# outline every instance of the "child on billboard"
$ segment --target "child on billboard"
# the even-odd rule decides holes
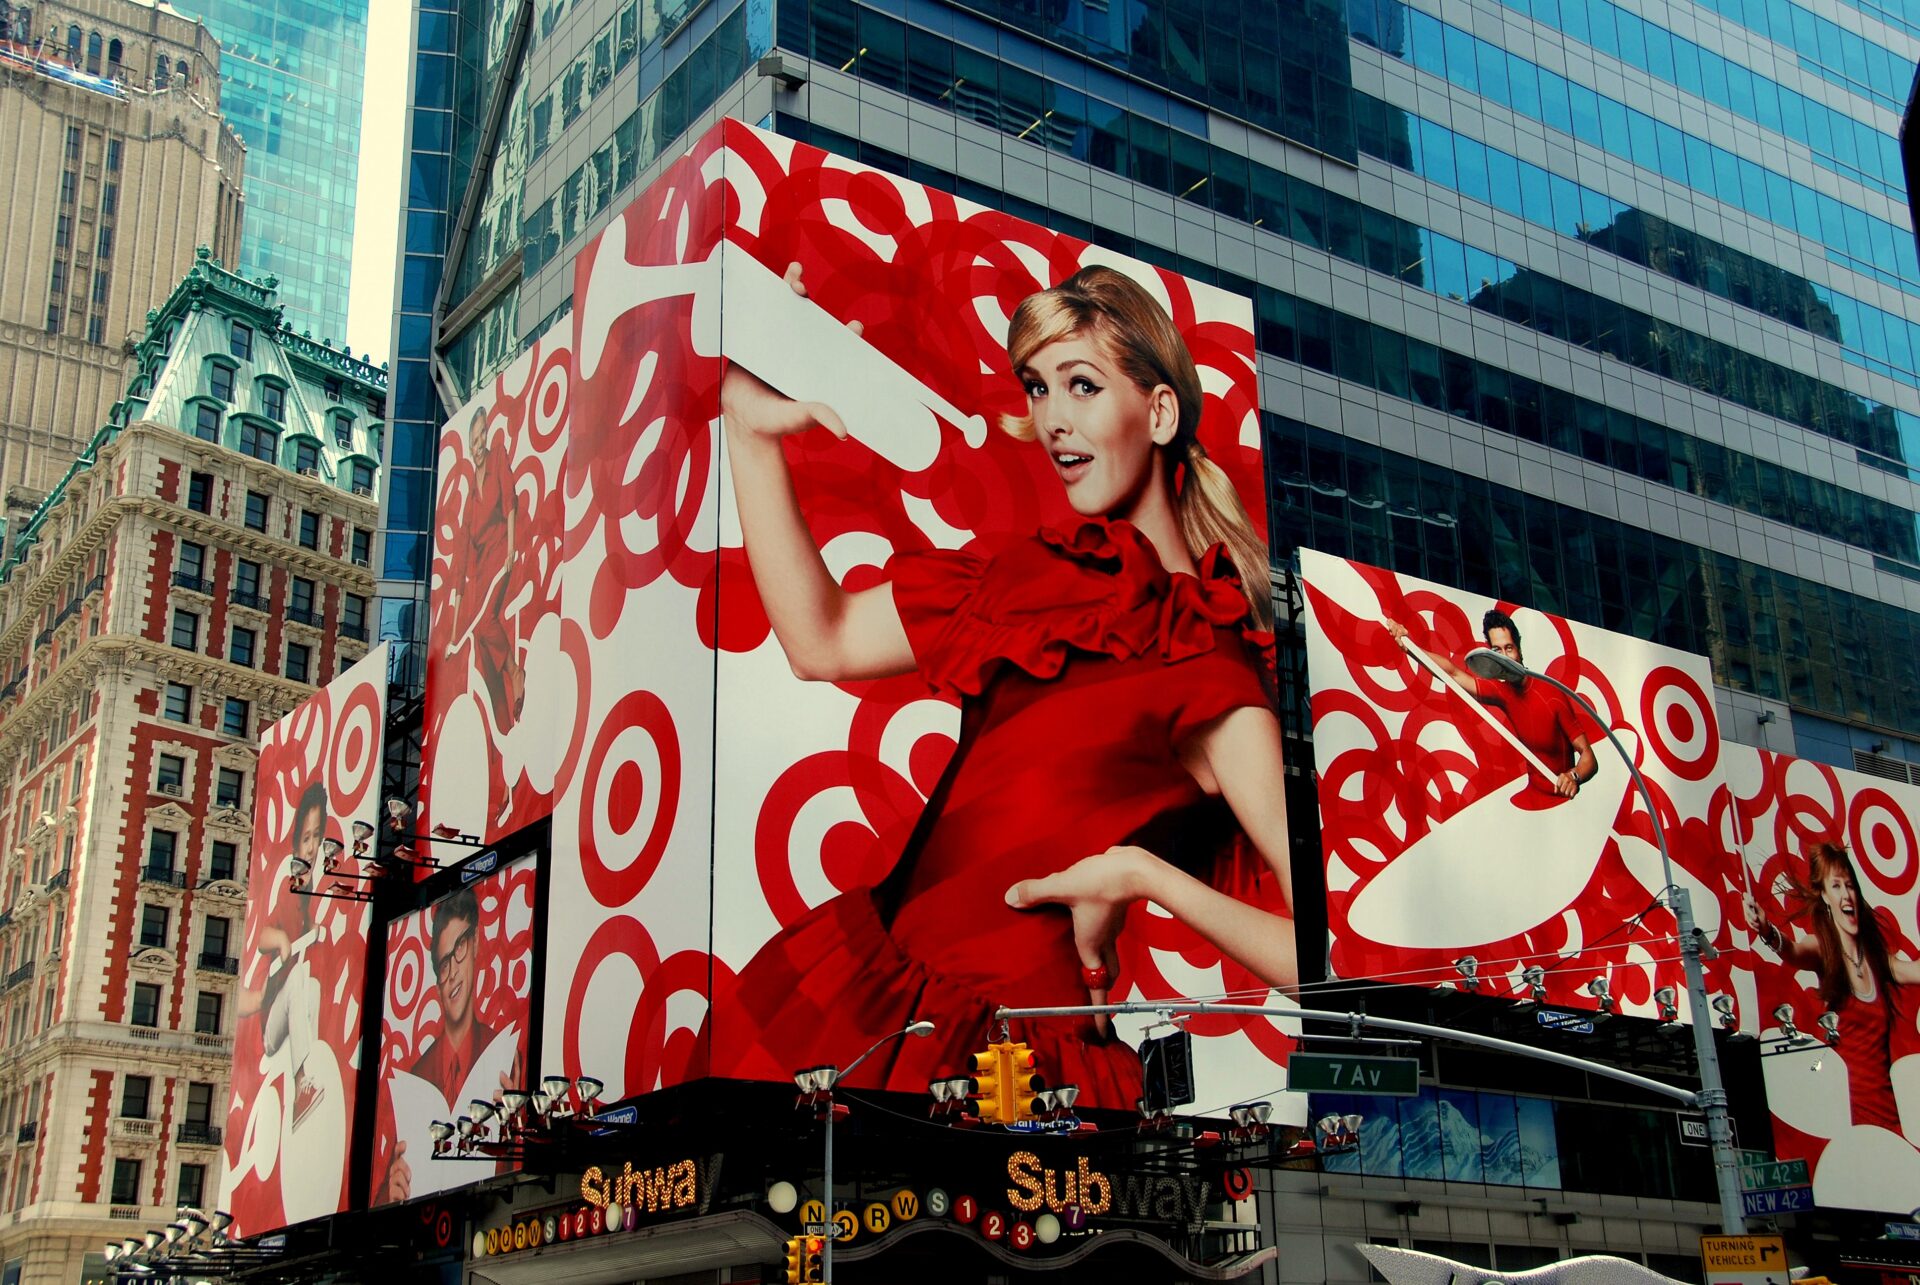
[[[960,743],[889,877],[821,905],[767,942],[742,972],[724,1024],[744,1023],[739,1036],[714,1041],[715,1074],[784,1080],[795,1068],[835,1059],[918,1018],[936,1023],[934,1039],[897,1042],[868,1059],[862,1082],[914,1092],[957,1067],[989,1036],[995,1006],[1103,1003],[1116,982],[1117,937],[1133,904],[1150,900],[1273,987],[1297,982],[1280,732],[1262,672],[1271,618],[1263,548],[1226,474],[1208,459],[1196,436],[1204,394],[1192,355],[1167,313],[1142,286],[1114,268],[1094,266],[1024,300],[1012,316],[1006,350],[1027,394],[1029,414],[1003,427],[1046,452],[1078,522],[1071,528],[980,537],[962,549],[895,554],[880,585],[849,593],[830,574],[798,501],[781,439],[820,426],[847,434],[831,405],[790,400],[737,364],[727,370],[720,397],[743,540],[768,618],[796,675],[841,683],[912,673],[961,700]],[[1035,1048],[1048,1083],[1077,1083],[1085,1106],[1131,1108],[1142,1091],[1139,1058],[1100,1021],[1017,1024],[1013,1034]],[[1190,872],[1243,840],[1259,853],[1262,896],[1240,899]]]

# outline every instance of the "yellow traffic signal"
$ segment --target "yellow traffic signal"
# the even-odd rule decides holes
[[[805,1279],[805,1238],[796,1237],[787,1241],[784,1248],[785,1270],[784,1279],[788,1285],[800,1285]]]
[[[993,1045],[985,1052],[972,1055],[973,1069],[973,1089],[969,1096],[976,1099],[981,1122],[1010,1122],[1002,1098],[1001,1046]]]
[[[824,1269],[822,1261],[826,1242],[824,1237],[810,1236],[804,1239],[801,1280],[805,1282],[820,1282],[824,1280]]]
[[[1020,1122],[1034,1119],[1035,1095],[1046,1086],[1037,1071],[1037,1054],[1023,1043],[1014,1042],[1000,1046],[1003,1060],[1003,1096],[1008,1108],[1006,1117],[1009,1122]]]

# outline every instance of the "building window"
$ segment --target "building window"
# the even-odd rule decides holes
[[[59,214],[56,220],[56,233],[55,244],[57,248],[67,248],[71,241],[71,218],[64,214]]]
[[[117,197],[118,187],[116,183],[108,182],[103,185],[100,206],[100,212],[103,217],[111,217],[117,213]]]
[[[77,175],[70,170],[62,174],[59,200],[62,205],[70,205],[74,202],[77,190]]]
[[[222,767],[218,769],[215,796],[215,805],[238,808],[242,805],[245,778],[243,772],[237,769]]]
[[[65,142],[65,160],[76,161],[80,160],[83,134],[80,126],[71,125],[67,128]],[[70,28],[70,51],[77,57],[80,32],[78,26]]]
[[[225,917],[209,916],[205,919],[202,943],[202,957],[210,963],[223,962],[229,955],[231,921]]]
[[[97,305],[104,305],[108,299],[110,284],[110,274],[103,270],[96,270],[93,277],[92,294],[92,302]]]
[[[110,75],[117,75],[124,58],[124,45],[121,39],[115,38],[109,42],[107,54],[108,71]]]
[[[353,442],[352,433],[352,417],[344,412],[336,412],[331,416],[335,443],[342,450],[351,450]]]
[[[156,788],[165,793],[177,794],[184,789],[185,760],[183,756],[166,753],[158,755],[158,765],[156,773]]]
[[[244,453],[263,462],[274,463],[278,458],[279,431],[251,420],[243,420],[239,436],[239,449]]]
[[[52,266],[50,284],[50,292],[56,297],[64,294],[66,287],[66,276],[67,266],[64,260],[54,259]]]
[[[250,701],[235,697],[227,697],[224,703],[222,721],[222,730],[225,734],[236,737],[248,736],[250,724]]]
[[[344,594],[342,600],[342,632],[345,636],[364,641],[367,637],[367,600],[364,596],[353,594]]]
[[[137,1206],[143,1203],[141,1196],[141,1172],[142,1164],[140,1160],[121,1157],[115,1159],[110,1194],[111,1203],[117,1205]],[[152,1025],[155,1023],[135,1023],[145,1025]]]
[[[261,609],[266,604],[261,592],[261,564],[250,560],[238,558],[235,565],[235,581],[232,597],[239,605]]]
[[[196,1004],[195,1031],[202,1034],[221,1034],[223,999],[219,992],[198,992]]]
[[[275,383],[262,383],[261,392],[263,413],[269,418],[279,423],[285,423],[286,409],[285,404],[286,390]]]
[[[170,872],[174,870],[178,847],[178,833],[170,830],[156,829],[150,834],[147,858],[147,868],[157,872]]]
[[[250,360],[254,336],[252,328],[237,320],[230,323],[230,352],[236,358],[243,361]]]
[[[219,441],[222,413],[216,406],[198,401],[195,405],[195,435],[202,440],[215,443]]]
[[[352,530],[350,542],[351,558],[355,565],[364,566],[370,565],[371,531],[357,527]]]
[[[235,368],[225,363],[216,361],[209,363],[208,368],[210,393],[213,397],[224,403],[232,402],[235,373]]]
[[[169,910],[164,906],[148,903],[142,907],[139,943],[142,947],[166,948],[168,944]]]
[[[148,1118],[151,1092],[151,1077],[144,1075],[129,1074],[124,1077],[119,1115],[123,1118],[143,1120]]]
[[[204,1128],[212,1124],[213,1097],[214,1085],[208,1082],[189,1082],[184,1122]]]
[[[261,533],[267,532],[269,498],[264,494],[250,490],[246,496],[244,526]]]
[[[202,472],[194,472],[190,474],[187,499],[187,507],[191,510],[205,514],[210,514],[213,479],[210,474]]]
[[[294,466],[297,472],[310,475],[318,475],[320,459],[318,446],[310,440],[302,440],[294,443]]]
[[[206,1166],[198,1163],[184,1163],[180,1166],[177,1202],[180,1206],[199,1207],[204,1203],[206,1186]]]
[[[103,40],[101,34],[96,31],[90,33],[87,40],[86,69],[90,74],[99,74],[101,67],[101,57],[103,49]]]
[[[177,575],[189,582],[189,587],[198,587],[204,580],[206,565],[206,549],[204,545],[189,541],[183,541],[180,547]]]
[[[229,841],[216,840],[212,843],[208,866],[208,879],[213,880],[231,880],[235,878],[237,866],[237,846]]]
[[[61,310],[58,304],[49,304],[46,322],[46,333],[51,334],[57,334],[61,332],[62,326]]]
[[[135,1026],[154,1027],[159,1023],[160,989],[157,983],[138,982],[133,985],[130,1022]]]
[[[154,81],[156,89],[164,89],[168,87],[169,79],[169,64],[164,57],[158,57],[155,62]]]
[[[87,325],[87,342],[97,345],[104,343],[105,321],[103,316],[96,314],[89,317]]]
[[[315,581],[301,577],[292,577],[290,589],[290,615],[301,623],[318,624],[318,618],[314,611],[315,591]]]
[[[191,722],[193,691],[191,686],[175,682],[166,683],[163,710],[166,719],[183,723]]]
[[[174,647],[189,650],[197,650],[200,617],[195,613],[176,608],[172,615],[171,643]]]
[[[257,636],[255,631],[249,628],[236,626],[231,629],[228,659],[233,663],[250,667],[254,666]]]
[[[298,542],[301,547],[311,550],[317,550],[319,546],[321,519],[320,515],[314,511],[303,510],[300,515],[298,529]]]
[[[96,255],[99,260],[104,261],[111,260],[113,252],[113,228],[109,226],[102,226],[99,230],[96,248]]]
[[[293,681],[305,683],[310,681],[311,669],[311,648],[305,644],[297,643],[288,643],[285,670],[285,677]]]
[[[373,496],[374,474],[374,466],[363,460],[356,460],[351,463],[351,485],[354,494],[369,498]]]
[[[122,149],[122,144],[119,139],[108,140],[106,151],[106,168],[109,173],[118,173],[121,167]]]

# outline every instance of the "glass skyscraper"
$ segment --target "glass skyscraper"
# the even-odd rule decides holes
[[[248,146],[244,187],[247,202],[239,270],[247,276],[274,275],[294,328],[344,342],[351,266],[369,0],[193,0],[180,6],[201,19],[222,45],[222,112]]]
[[[1907,775],[1920,750],[1920,485],[1920,277],[1896,133],[1920,45],[1914,26],[1877,8],[1700,0],[1641,5],[1545,0],[1472,7],[1454,0],[1237,0],[1203,5],[1083,0],[784,0],[663,7],[631,0],[419,0],[409,142],[409,191],[398,301],[390,495],[383,572],[397,613],[425,575],[431,492],[429,434],[445,396],[462,397],[569,305],[571,256],[691,129],[724,112],[1247,293],[1258,306],[1276,571],[1285,590],[1294,548],[1309,545],[1510,598],[1710,655],[1725,717],[1772,712],[1774,747]]]

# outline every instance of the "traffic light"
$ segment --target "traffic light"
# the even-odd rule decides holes
[[[788,1285],[800,1285],[805,1279],[805,1243],[808,1238],[796,1237],[785,1242],[784,1252],[785,1270],[784,1279]]]
[[[824,1268],[822,1260],[826,1244],[825,1237],[809,1236],[804,1238],[801,1266],[801,1281],[806,1282],[820,1282],[824,1280]]]
[[[991,1045],[987,1051],[972,1055],[973,1071],[973,1088],[969,1096],[977,1101],[979,1118],[982,1122],[993,1123],[1011,1121],[1002,1098],[1002,1082],[999,1045]]]
[[[1046,1086],[1037,1071],[1037,1054],[1023,1043],[1016,1042],[995,1046],[1002,1057],[1004,1118],[1009,1123],[1033,1120],[1036,1094]]]

